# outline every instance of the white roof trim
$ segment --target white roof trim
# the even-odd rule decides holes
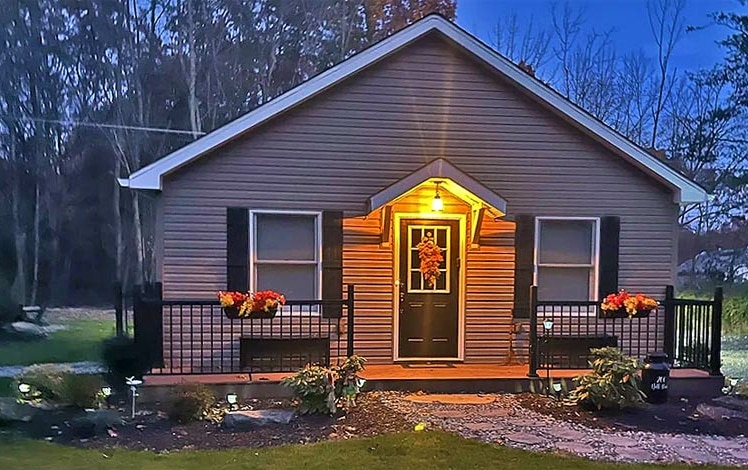
[[[487,205],[501,212],[502,215],[506,214],[507,202],[500,196],[444,159],[439,158],[424,166],[370,197],[368,207],[369,213],[397,199],[431,178],[442,178],[452,181],[475,196]]]
[[[525,72],[479,40],[449,21],[437,15],[431,15],[357,54],[254,110],[130,175],[128,182],[129,188],[162,190],[162,176],[172,172],[283,112],[296,106],[406,46],[431,31],[437,31],[464,48],[515,83],[546,103],[569,119],[627,157],[632,163],[674,189],[674,200],[680,203],[695,203],[707,201],[707,194],[704,189],[610,128]]]

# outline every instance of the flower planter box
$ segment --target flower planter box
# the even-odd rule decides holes
[[[249,312],[249,314],[242,317],[239,314],[239,307],[223,307],[223,310],[226,317],[231,320],[244,318],[255,319],[270,319],[275,317],[279,309],[274,309],[267,311],[262,310],[258,311],[253,311]]]
[[[600,316],[605,319],[622,318],[628,318],[628,314],[625,308],[621,308],[614,311],[600,309],[600,313],[601,312]],[[637,313],[631,317],[632,319],[639,318],[647,318],[652,310],[637,310]]]
[[[236,319],[240,318],[239,313],[239,308],[237,307],[222,307],[223,311],[225,315],[228,319]]]

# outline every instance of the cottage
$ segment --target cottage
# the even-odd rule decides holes
[[[599,121],[453,23],[432,14],[262,106],[121,180],[123,187],[157,194],[157,252],[165,305],[173,305],[163,314],[163,365],[182,372],[226,371],[224,358],[242,356],[249,333],[291,339],[298,329],[306,339],[324,339],[335,357],[351,329],[352,348],[375,365],[422,361],[500,364],[526,360],[533,335],[544,333],[527,327],[536,304],[556,317],[556,334],[590,339],[590,325],[597,325],[599,298],[622,287],[661,298],[674,279],[679,205],[704,201],[707,195],[702,188]],[[279,290],[294,302],[260,328],[206,315],[203,307],[172,307],[181,299],[214,299],[217,291],[226,289]],[[646,340],[636,351],[662,348],[661,320],[643,318],[624,322],[612,340],[621,347]],[[350,328],[341,307],[319,301],[346,298],[346,286],[355,286],[355,328]],[[593,334],[604,345],[611,335]],[[307,342],[295,352],[317,347]],[[556,310],[549,301],[567,302]]]

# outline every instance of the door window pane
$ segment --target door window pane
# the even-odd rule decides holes
[[[256,232],[257,236],[256,255],[258,260],[278,261],[285,260],[305,260],[312,261],[316,260],[317,243],[316,238],[317,229],[316,224],[316,216],[310,215],[275,214],[256,214]]]
[[[593,234],[594,222],[583,220],[541,220],[539,226],[540,231],[539,238],[539,264],[593,264]]]

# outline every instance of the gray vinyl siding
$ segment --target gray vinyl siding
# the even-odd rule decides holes
[[[379,242],[379,214],[366,214],[367,198],[434,159],[442,156],[508,201],[508,216],[520,214],[543,216],[621,216],[620,286],[662,297],[666,285],[672,282],[675,252],[674,238],[678,209],[669,190],[518,90],[502,78],[434,34],[419,41],[309,101],[166,177],[161,198],[164,297],[169,298],[210,298],[226,286],[226,207],[235,206],[258,209],[345,210],[344,281],[357,284],[357,350],[381,363],[392,358],[392,248],[382,247]],[[466,362],[500,362],[507,358],[510,343],[513,266],[513,222],[485,218],[481,246],[467,251]]]

